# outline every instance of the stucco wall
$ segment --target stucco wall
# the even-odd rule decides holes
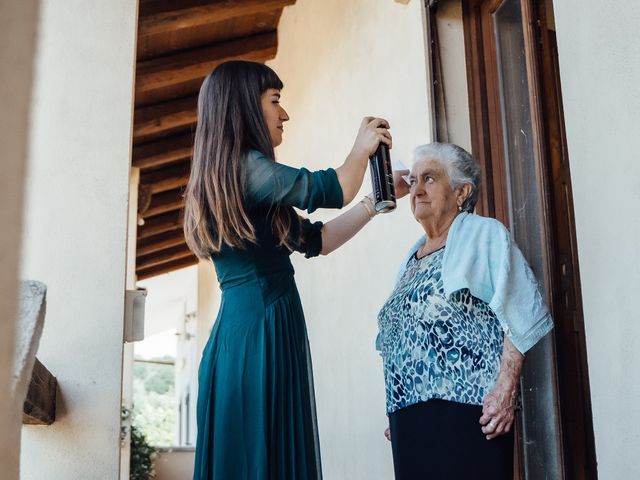
[[[127,214],[137,1],[133,0],[116,0],[97,2],[42,0],[41,11],[27,183],[27,198],[21,276],[44,281],[48,287],[48,305],[44,331],[38,357],[59,380],[57,420],[51,427],[24,427],[21,459],[22,479],[118,479],[119,465],[120,403],[123,345],[122,341],[126,254]]]
[[[0,287],[0,432],[0,461],[4,478],[11,480],[18,479],[20,425],[19,403],[10,396],[13,370],[13,358],[17,292],[25,167],[28,147],[28,123],[33,74],[33,60],[36,44],[38,2],[33,0],[18,2],[1,2],[0,8],[0,98],[0,156],[2,167],[0,178]]]
[[[339,166],[350,150],[362,117],[369,114],[383,116],[390,121],[394,138],[393,156],[409,164],[413,147],[429,141],[430,131],[422,10],[422,2],[413,0],[407,6],[390,0],[298,0],[295,6],[285,8],[279,27],[279,46],[277,58],[270,63],[284,81],[282,103],[292,118],[285,126],[284,142],[276,154],[283,163],[315,169]],[[384,479],[393,477],[390,445],[382,435],[387,424],[384,401],[384,386],[380,358],[373,345],[377,331],[376,314],[389,293],[401,258],[421,232],[410,213],[408,201],[404,198],[395,213],[379,216],[356,238],[331,256],[307,260],[298,255],[293,256],[297,280],[306,314],[312,351],[324,475],[330,479]],[[312,219],[328,220],[338,213],[314,212]],[[371,190],[368,172],[361,194]]]
[[[600,479],[640,478],[640,464],[636,456],[640,448],[640,385],[638,372],[640,368],[640,315],[636,301],[640,290],[640,223],[637,209],[640,204],[640,167],[638,155],[640,148],[640,47],[637,30],[640,19],[640,4],[633,0],[614,2],[564,0],[554,2],[565,118],[575,207],[577,238],[579,254],[597,458]]]
[[[156,476],[156,480],[191,480],[193,476],[195,457],[195,451],[191,449],[176,448],[162,451],[158,453],[154,461]]]

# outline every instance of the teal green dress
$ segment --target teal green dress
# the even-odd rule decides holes
[[[292,207],[311,212],[318,208],[340,208],[343,204],[343,194],[334,169],[313,172],[276,163],[254,150],[247,155],[244,178],[245,206],[256,230],[258,245],[248,244],[246,249],[224,248],[213,257],[222,296],[220,308],[200,364],[197,415],[198,430],[194,476],[194,480],[316,480],[322,478],[310,353],[304,316],[287,248],[279,246],[271,226],[271,216],[275,206],[283,206],[291,217],[293,226],[291,238],[296,250],[308,257],[318,256],[322,247],[321,222],[313,223],[298,216]]]

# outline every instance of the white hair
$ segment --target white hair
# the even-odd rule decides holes
[[[471,155],[464,149],[454,144],[434,142],[429,144],[421,145],[415,148],[413,162],[425,159],[433,159],[440,163],[446,170],[450,180],[450,184],[453,189],[457,189],[465,184],[470,184],[472,187],[471,193],[462,205],[462,211],[473,212],[479,197],[479,192],[481,184],[481,172],[479,166]]]

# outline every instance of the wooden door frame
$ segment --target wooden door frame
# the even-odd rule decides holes
[[[575,228],[569,178],[564,179],[569,185],[568,198],[559,201],[557,155],[567,157],[563,123],[560,87],[555,74],[550,40],[542,29],[546,24],[546,6],[543,0],[521,0],[529,96],[532,112],[533,149],[536,166],[536,181],[540,198],[544,274],[546,281],[546,298],[554,315],[563,316],[563,322],[554,329],[555,340],[562,348],[555,348],[560,402],[560,429],[565,477],[573,479],[597,479],[593,430],[580,291],[579,272],[575,242]],[[472,151],[484,171],[484,186],[478,206],[479,214],[497,218],[510,227],[506,169],[497,57],[494,45],[492,14],[505,0],[468,0],[462,2],[466,65],[467,71]],[[573,296],[579,321],[568,322],[560,293],[563,289]],[[556,202],[564,201],[569,212],[566,226],[560,225],[559,213],[554,212],[554,194]],[[568,266],[559,251],[559,243],[564,241],[564,247],[570,249],[572,261]],[[570,269],[570,277],[561,274],[560,269]],[[565,229],[571,239],[562,238],[565,233],[556,234]],[[570,286],[562,285],[568,281],[572,282]],[[568,161],[565,168],[568,178]]]
[[[549,160],[543,163],[552,167],[547,177],[551,180],[548,186],[550,194],[555,198],[555,204],[564,203],[564,208],[552,212],[551,219],[555,224],[553,229],[556,233],[552,251],[555,268],[551,270],[554,287],[554,312],[566,309],[567,303],[575,306],[575,312],[563,311],[563,316],[572,318],[571,322],[556,323],[555,335],[561,348],[557,350],[557,365],[560,382],[560,401],[563,420],[563,441],[565,452],[565,471],[569,479],[597,479],[597,470],[586,346],[574,213],[566,137],[564,127],[562,99],[555,34],[551,35],[547,28],[546,1],[534,2],[538,23],[538,59],[540,70],[539,83],[545,95],[540,97],[546,117],[542,119],[545,130],[545,154]]]
[[[481,194],[483,197],[479,207],[487,206],[487,210],[479,209],[480,214],[496,218],[510,228],[504,136],[501,123],[502,113],[499,95],[500,88],[497,67],[498,63],[495,48],[489,48],[493,43],[494,30],[489,18],[505,0],[470,0],[463,3],[463,12],[467,66],[467,75],[474,87],[469,89],[470,114],[473,153],[479,152],[478,159],[483,169],[487,171],[484,179],[486,187]],[[549,227],[551,220],[549,216],[551,201],[549,173],[545,156],[545,131],[542,113],[540,75],[541,51],[531,46],[538,45],[536,19],[537,12],[534,6],[534,0],[521,0],[523,7],[523,17],[528,86],[532,117],[533,149],[536,166],[536,181],[541,202],[541,222],[545,279],[551,278],[554,246],[553,235]],[[552,308],[553,296],[547,287],[547,300]],[[482,69],[482,78],[476,79],[474,72]],[[480,38],[476,32],[481,32]],[[472,36],[475,31],[476,39]]]

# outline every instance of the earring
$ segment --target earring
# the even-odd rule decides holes
[[[460,211],[462,211],[462,206],[460,205],[458,205],[458,211],[462,212]]]

